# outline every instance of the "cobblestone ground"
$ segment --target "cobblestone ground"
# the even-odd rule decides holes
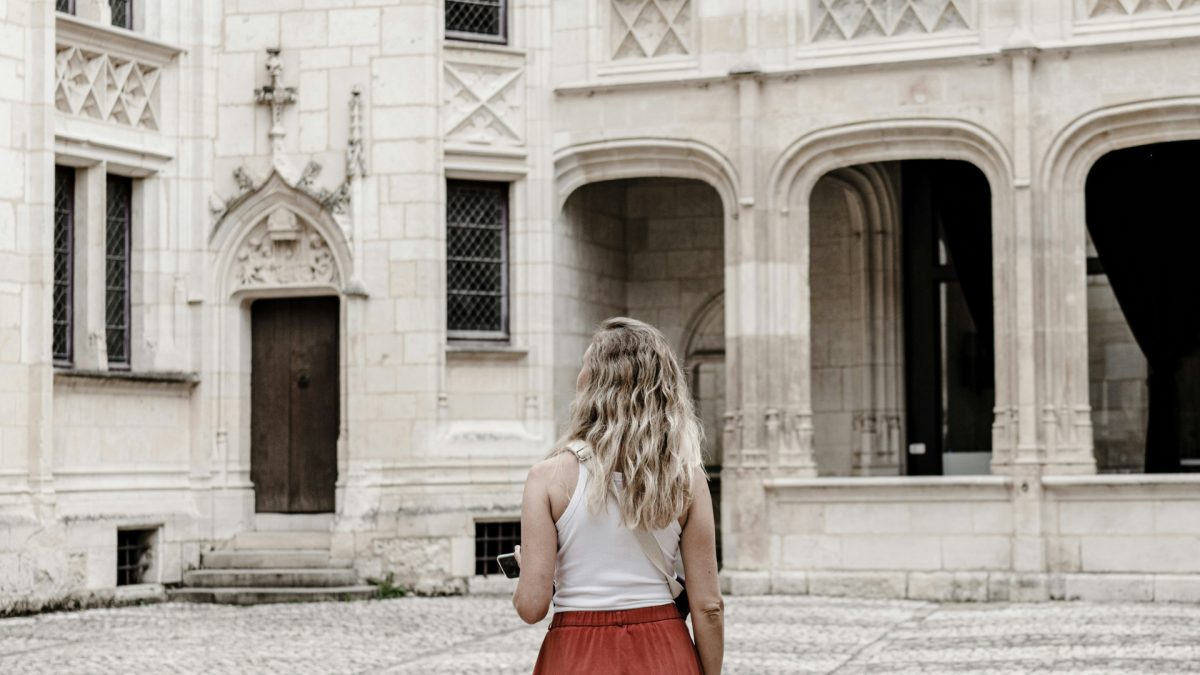
[[[530,671],[546,625],[524,626],[503,598],[410,598],[386,601],[237,607],[173,604],[52,614],[0,620],[0,673],[115,673],[143,675],[162,673],[508,673]],[[1200,673],[1200,605],[1105,605],[1056,603],[1028,605],[939,605],[919,602],[850,600],[795,597],[727,598],[727,673]]]

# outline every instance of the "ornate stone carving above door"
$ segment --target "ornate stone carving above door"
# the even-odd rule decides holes
[[[333,254],[327,242],[314,227],[287,207],[281,205],[260,221],[239,247],[234,264],[234,285],[237,289],[338,284],[338,277]]]

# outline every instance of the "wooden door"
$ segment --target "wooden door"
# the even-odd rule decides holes
[[[334,492],[337,470],[336,446],[339,426],[339,392],[338,299],[331,297],[255,301],[252,307],[251,439],[252,481],[255,486],[256,512],[308,513],[331,512],[335,509]]]

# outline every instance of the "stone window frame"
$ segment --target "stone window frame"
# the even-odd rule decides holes
[[[445,13],[443,19],[443,24],[446,39],[468,42],[474,42],[498,45],[508,45],[510,37],[510,10],[511,4],[510,0],[498,0],[499,20],[499,34],[493,34],[451,30],[446,26]],[[477,0],[446,0],[443,6],[444,14],[447,6],[452,2],[464,2],[468,4],[486,4]]]
[[[71,360],[53,359],[55,370],[65,374],[108,376],[140,375],[154,371],[155,356],[144,338],[153,340],[155,336],[146,336],[147,291],[144,287],[147,258],[144,223],[158,218],[161,213],[161,185],[158,172],[127,164],[119,155],[108,158],[70,152],[70,145],[58,144],[54,166],[72,170],[74,174],[73,212],[71,242]],[[124,357],[114,359],[108,354],[107,265],[108,185],[110,176],[129,182],[128,220],[125,234],[124,307]]]
[[[162,14],[157,2],[141,2],[141,0],[55,0],[55,12],[59,18],[66,17],[82,22],[94,28],[118,34],[118,40],[127,39],[146,40],[145,33],[155,34],[162,31]],[[113,5],[118,2],[122,2],[124,7],[121,14],[115,13]],[[116,20],[123,19],[123,24]]]
[[[55,164],[55,181],[53,237],[54,303],[52,315],[52,357],[55,365],[69,367],[73,361],[74,298],[75,200],[75,168]],[[62,344],[58,344],[57,329],[60,320],[64,327]],[[60,215],[59,204],[64,198],[66,207]],[[57,294],[60,286],[65,287],[61,297]],[[60,265],[60,254],[66,260]],[[65,233],[60,234],[60,228],[66,229]],[[60,196],[60,189],[67,193]]]
[[[139,14],[135,0],[108,0],[112,26],[128,30],[135,30],[138,24]],[[116,5],[123,2],[124,12],[123,17],[119,17],[116,11]],[[118,23],[118,18],[123,18],[125,23]]]
[[[448,231],[450,224],[447,217],[447,266],[446,311],[447,329],[446,333],[448,342],[473,342],[502,343],[511,340],[511,331],[512,253],[511,249],[512,209],[512,182],[501,180],[484,180],[446,177],[446,213],[449,214],[452,186],[457,186],[493,189],[502,195],[503,203],[503,213],[500,231],[501,238],[500,311],[500,324],[496,330],[468,330],[451,328],[449,324],[449,300],[452,292],[449,286],[449,240]]]

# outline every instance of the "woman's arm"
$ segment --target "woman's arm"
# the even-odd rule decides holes
[[[687,591],[695,639],[703,673],[707,675],[718,675],[722,668],[724,631],[723,624],[723,601],[719,585],[715,541],[715,525],[711,498],[702,469],[697,469],[698,474],[694,482],[697,487],[681,537],[681,547]]]
[[[531,624],[542,620],[547,614],[551,601],[557,550],[557,534],[551,513],[549,491],[552,472],[549,462],[543,462],[532,467],[527,478],[522,499],[520,554],[518,560],[521,572],[513,598],[513,604],[522,620]]]

